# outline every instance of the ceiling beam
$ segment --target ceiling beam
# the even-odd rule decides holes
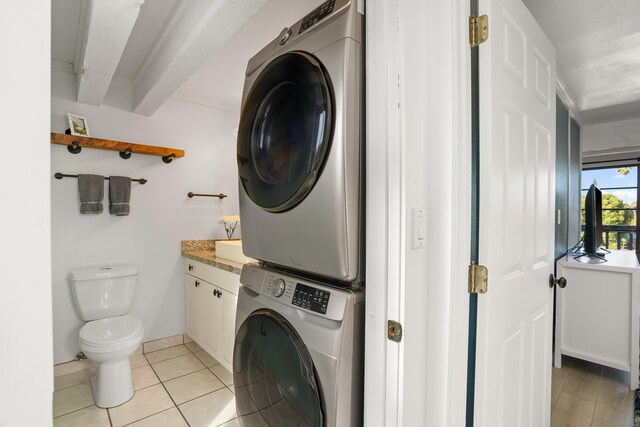
[[[81,7],[81,17],[78,40],[76,48],[76,58],[74,67],[77,77],[77,102],[97,106],[102,103],[138,16],[143,0],[83,0]]]
[[[156,45],[141,67],[133,82],[133,104],[135,113],[150,116],[221,46],[267,1],[265,0],[189,0],[181,3],[172,20],[167,26]]]

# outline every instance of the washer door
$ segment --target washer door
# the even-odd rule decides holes
[[[282,55],[270,62],[258,76],[243,104],[238,131],[237,158],[239,177],[245,192],[257,205],[270,212],[280,212],[291,208],[300,203],[312,188],[319,176],[329,149],[333,128],[333,94],[329,79],[320,62],[309,53],[294,51]]]
[[[290,324],[280,315],[268,309],[262,309],[253,312],[243,323],[239,329],[235,340],[233,366],[234,383],[237,412],[243,426],[247,427],[268,425],[281,427],[301,425],[319,427],[323,426],[323,416],[319,386],[311,357],[300,337]]]

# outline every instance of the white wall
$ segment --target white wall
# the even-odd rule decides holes
[[[185,157],[164,165],[160,157],[134,154],[127,160],[121,159],[117,152],[84,148],[78,155],[69,154],[65,146],[51,145],[51,162],[53,294],[54,358],[56,363],[71,360],[78,351],[78,331],[83,324],[75,309],[68,279],[69,271],[75,268],[120,263],[132,263],[138,266],[139,274],[132,314],[141,319],[145,329],[145,341],[184,332],[183,259],[180,252],[180,241],[184,239],[224,238],[224,229],[217,221],[221,215],[238,213],[237,173],[235,167],[235,138],[232,131],[237,127],[239,115],[170,98],[152,117],[145,117],[107,106],[95,107],[75,103],[75,75],[54,69],[52,78],[51,131],[63,133],[67,127],[66,112],[87,116],[91,136],[137,143],[185,149]],[[105,175],[122,175],[149,180],[145,185],[132,182],[131,215],[123,217],[110,216],[108,212],[108,184],[105,185],[104,213],[99,215],[80,215],[76,179],[53,179],[55,171],[69,174],[90,173]],[[122,107],[130,106],[130,98],[117,91],[118,97],[112,95],[105,102]],[[226,193],[229,197],[220,201],[216,198],[187,198],[188,191],[199,193]]]
[[[584,162],[602,161],[620,159],[627,159],[640,157],[640,119],[633,119],[600,124],[583,126],[581,129],[581,144]]]
[[[469,5],[465,0],[450,2],[425,2],[418,0],[399,2],[376,0],[367,2],[367,316],[365,350],[365,425],[463,426],[465,419],[468,301],[466,286],[470,250],[471,156],[470,149],[469,50],[465,23]],[[425,210],[425,246],[418,248],[412,246],[413,226],[410,211],[421,208]],[[403,326],[403,337],[399,344],[387,339],[387,320],[398,320]]]
[[[0,426],[51,426],[53,379],[51,344],[51,269],[49,187],[49,161],[50,31],[50,2],[3,2],[0,8],[0,57],[4,59],[0,72],[0,127],[3,133],[2,164],[0,171],[0,195],[2,207],[0,211],[0,311],[0,336],[2,340],[0,355]]]

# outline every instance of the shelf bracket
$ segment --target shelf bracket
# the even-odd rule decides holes
[[[79,142],[72,142],[71,144],[67,146],[68,151],[73,154],[77,154],[81,152],[82,148],[78,143]]]
[[[128,159],[131,157],[132,151],[130,147],[125,150],[118,153],[122,159]]]
[[[167,164],[170,164],[176,156],[175,154],[169,154],[171,155],[163,156],[162,158],[163,162]]]

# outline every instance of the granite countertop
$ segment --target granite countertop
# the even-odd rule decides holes
[[[207,264],[235,274],[240,274],[243,265],[244,264],[222,258],[216,257],[215,248],[215,240],[182,240],[182,255],[187,258]]]

